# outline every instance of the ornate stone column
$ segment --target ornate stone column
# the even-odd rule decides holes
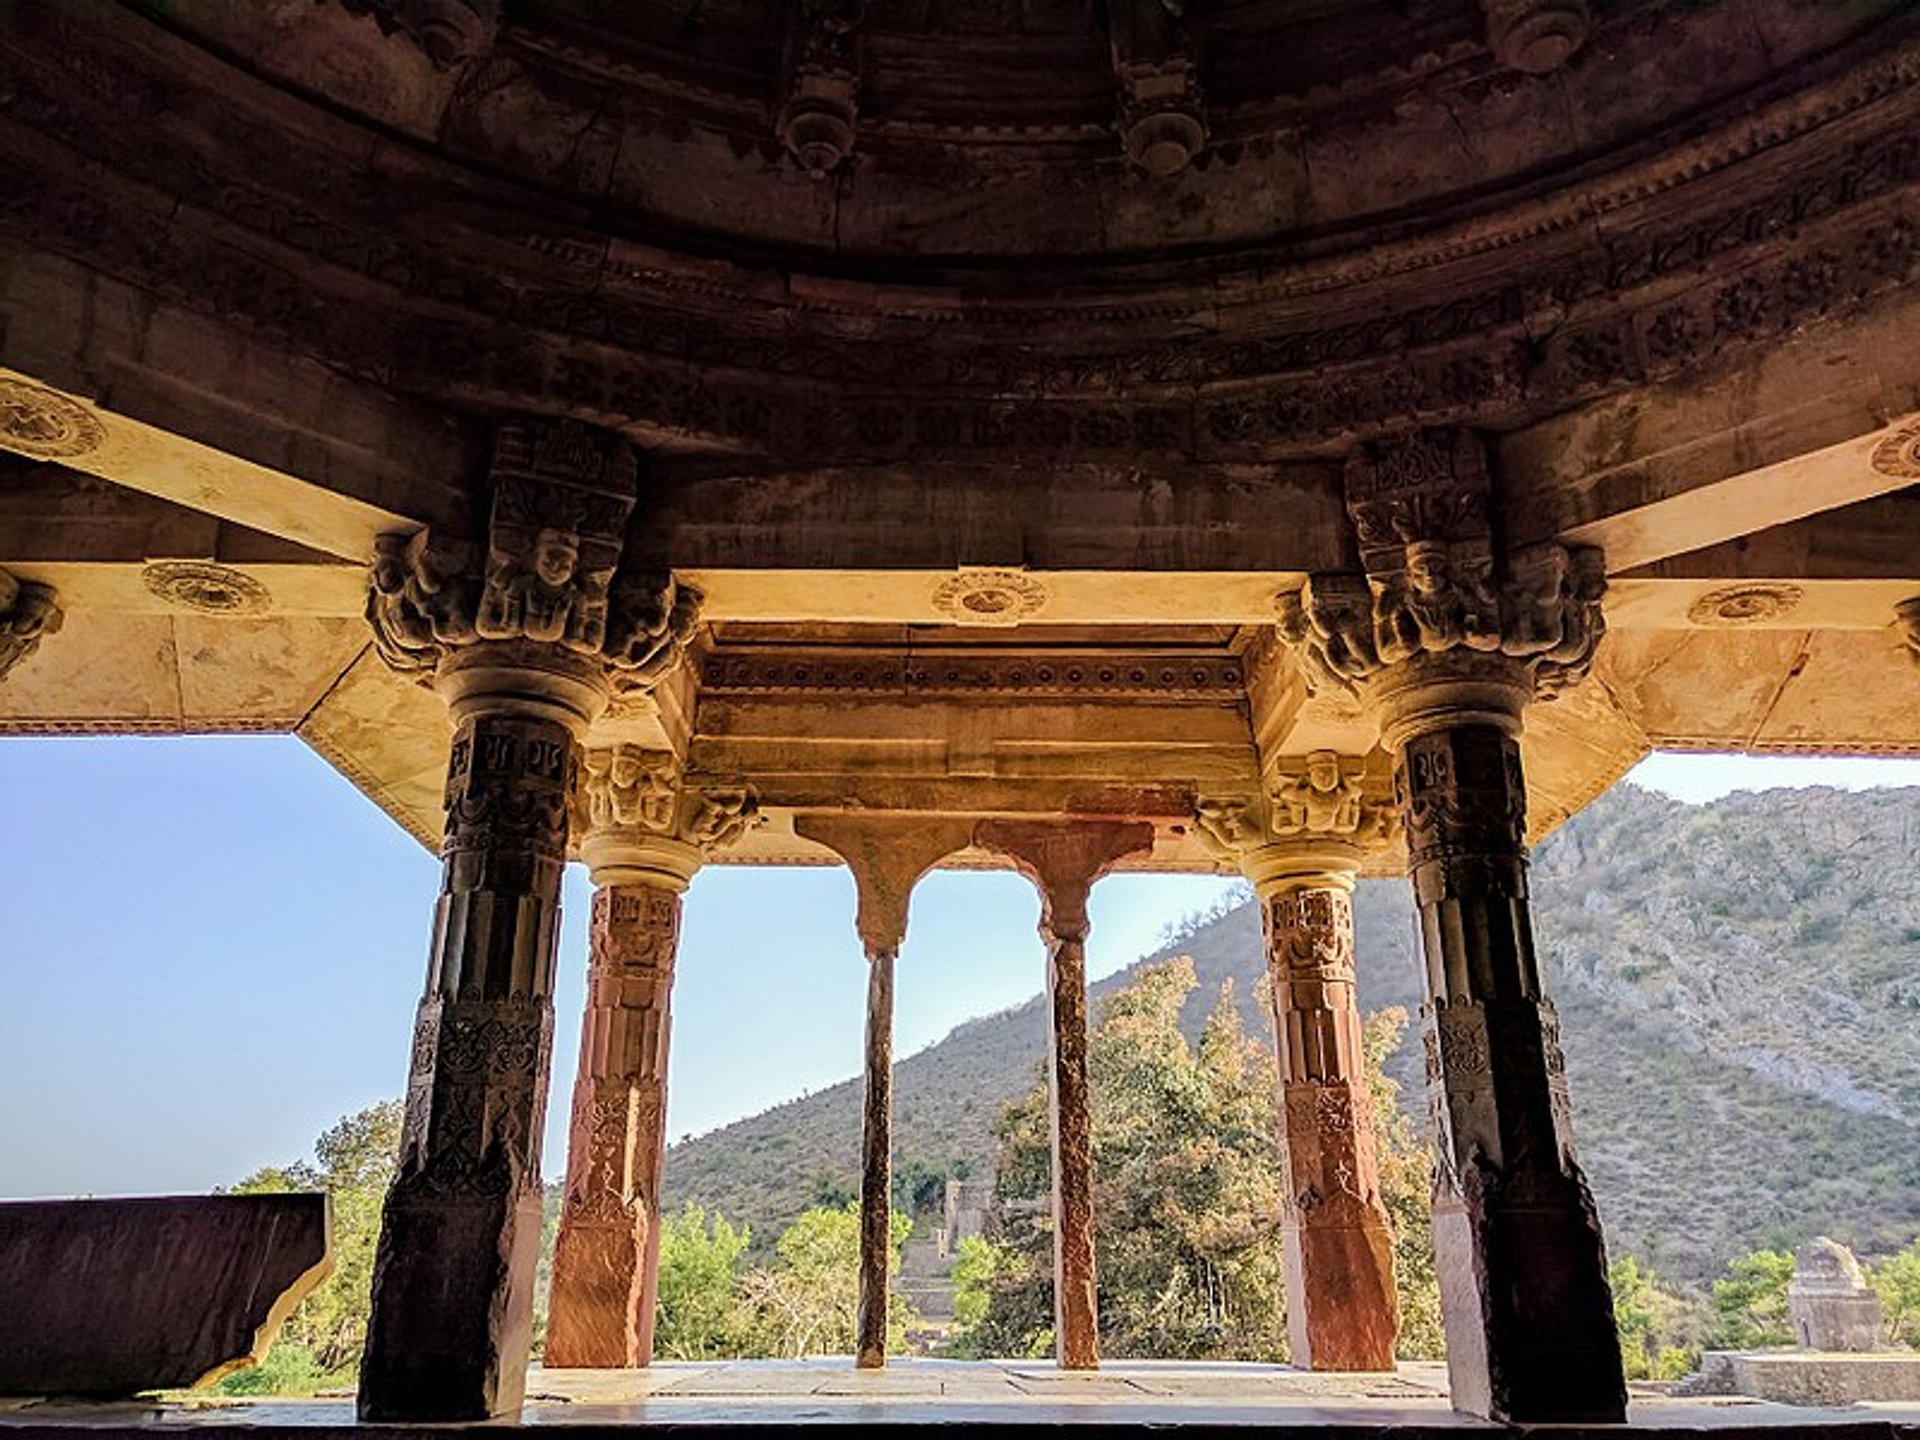
[[[0,679],[37,649],[43,636],[58,632],[65,618],[53,587],[37,582],[21,580],[5,569],[0,569]]]
[[[1351,891],[1366,853],[1392,838],[1393,816],[1363,787],[1365,760],[1324,751],[1280,763],[1266,794],[1255,801],[1202,801],[1197,823],[1218,849],[1236,859],[1255,887],[1262,914],[1273,1003],[1286,1189],[1284,1265],[1287,1289],[1290,1358],[1296,1366],[1327,1371],[1391,1371],[1398,1323],[1391,1226],[1380,1193],[1355,981]]]
[[[859,1368],[881,1368],[885,1362],[889,1307],[891,1240],[891,1122],[894,967],[906,933],[911,891],[921,876],[946,856],[969,845],[972,825],[921,816],[806,816],[796,823],[796,831],[833,849],[849,864],[859,895],[857,925],[869,966],[864,1056],[859,1295],[856,1326],[856,1363]]]
[[[455,722],[447,785],[443,877],[424,995],[418,1011],[399,1165],[385,1202],[359,1393],[360,1418],[372,1421],[458,1421],[516,1413],[523,1397],[541,1216],[540,1151],[551,1037],[551,985],[578,744],[614,689],[647,688],[677,660],[697,615],[699,597],[663,574],[623,573],[619,565],[635,483],[635,459],[624,443],[573,424],[536,421],[502,426],[495,437],[486,540],[432,533],[381,538],[367,613],[382,657],[437,690]]]
[[[1086,906],[1091,887],[1117,860],[1151,851],[1154,835],[1151,823],[1114,821],[1035,822],[983,820],[975,831],[975,843],[1008,856],[1039,888],[1042,904],[1040,935],[1048,950],[1049,1066],[1052,1151],[1056,1356],[1061,1369],[1095,1369],[1099,1359],[1085,949],[1090,928]]]
[[[587,1003],[571,1115],[565,1194],[554,1255],[544,1362],[548,1368],[632,1368],[651,1363],[656,1313],[671,995],[683,893],[705,858],[731,844],[760,819],[756,798],[749,786],[687,788],[679,759],[672,752],[623,745],[586,751],[575,819],[584,828],[581,849],[593,883]]]
[[[1557,1017],[1541,986],[1528,908],[1524,780],[1517,740],[1526,703],[1579,680],[1602,633],[1600,555],[1548,542],[1508,552],[1498,545],[1490,522],[1490,483],[1478,438],[1466,432],[1425,432],[1366,448],[1348,466],[1348,501],[1367,575],[1313,578],[1300,593],[1282,598],[1281,625],[1318,683],[1356,688],[1375,705],[1394,764],[1427,967],[1425,1038],[1438,1163],[1434,1191],[1434,1230],[1454,1408],[1506,1422],[1618,1422],[1625,1417],[1625,1392],[1598,1216],[1574,1152]]]

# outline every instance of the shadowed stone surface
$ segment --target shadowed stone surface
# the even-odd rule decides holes
[[[203,1384],[263,1357],[290,1311],[330,1273],[331,1207],[326,1194],[302,1194],[20,1202],[0,1204],[0,1394],[110,1396]]]

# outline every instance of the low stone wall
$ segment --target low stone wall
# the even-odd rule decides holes
[[[325,1194],[259,1195],[0,1203],[0,1395],[113,1397],[204,1384],[262,1357],[291,1310],[331,1272],[331,1206]]]
[[[1798,1406],[1837,1407],[1864,1401],[1920,1401],[1920,1353],[1888,1351],[1869,1353],[1795,1351],[1765,1352],[1707,1352],[1702,1358],[1700,1372],[1675,1392],[1698,1395],[1744,1395]]]

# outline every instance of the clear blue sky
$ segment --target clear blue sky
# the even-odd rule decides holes
[[[302,1155],[332,1120],[402,1090],[412,1017],[424,971],[438,862],[293,738],[233,738],[0,740],[0,987],[0,1197],[202,1191]],[[865,978],[846,871],[707,868],[689,893],[675,1002],[669,1121],[674,1136],[699,1132],[858,1072]],[[1042,981],[1036,899],[1027,883],[1008,873],[934,874],[918,889],[898,979],[897,1053],[924,1048],[961,1020],[1024,1001]],[[1218,899],[1228,882],[1205,877],[1112,877],[1095,889],[1090,969],[1105,975],[1152,948],[1168,925]],[[1920,762],[1654,757],[1635,778],[1688,800],[1770,785],[1920,783]],[[547,1173],[559,1172],[583,989],[586,877],[577,865],[568,872]]]

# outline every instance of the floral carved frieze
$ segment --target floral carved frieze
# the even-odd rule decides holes
[[[490,524],[484,543],[427,529],[410,536],[382,535],[376,543],[367,613],[381,655],[397,670],[427,675],[451,649],[483,641],[530,641],[602,661],[617,692],[647,691],[678,663],[699,616],[702,596],[666,571],[623,564],[627,522],[634,502],[635,460],[626,443],[573,422],[532,421],[503,425],[497,433],[492,463]]]
[[[587,833],[618,831],[630,836],[655,836],[675,840],[709,855],[729,847],[764,820],[754,788],[744,784],[686,785],[681,761],[671,752],[627,744],[586,749],[582,763],[582,776],[576,800],[576,822]]]
[[[1244,667],[1237,658],[1174,653],[1152,654],[911,654],[776,647],[764,651],[720,649],[706,661],[701,693],[806,693],[1045,696],[1126,699],[1187,697],[1236,698],[1244,695]]]
[[[38,582],[21,580],[0,568],[0,680],[16,665],[34,653],[44,636],[58,632],[65,617],[52,587]]]

